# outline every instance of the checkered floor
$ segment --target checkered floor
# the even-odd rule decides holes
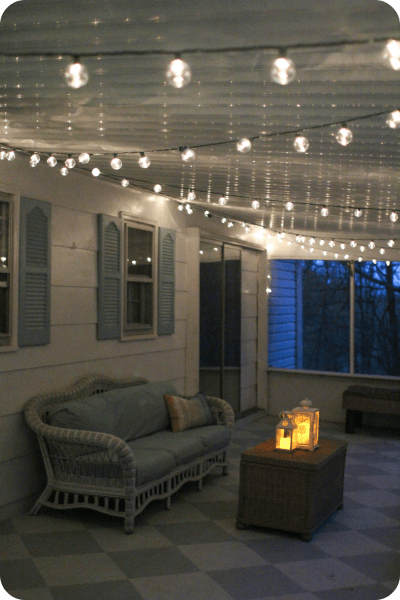
[[[360,430],[354,435],[343,434],[343,426],[322,423],[321,437],[337,437],[349,441],[346,465],[344,509],[333,514],[315,533],[311,542],[304,542],[295,534],[260,529],[236,530],[235,525],[238,492],[240,455],[243,450],[273,436],[276,419],[264,416],[258,420],[237,422],[233,438],[230,474],[227,478],[216,474],[207,477],[200,493],[193,484],[187,484],[173,498],[171,511],[166,511],[164,502],[152,502],[138,518],[135,534],[128,536],[123,533],[123,520],[83,510],[61,511],[42,510],[37,516],[22,515],[0,522],[0,576],[3,586],[12,596],[24,600],[321,600],[376,600],[389,597],[399,583],[400,567],[400,436],[386,430]]]

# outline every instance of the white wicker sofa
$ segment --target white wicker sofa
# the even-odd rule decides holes
[[[47,485],[29,513],[36,514],[42,506],[64,509],[84,506],[107,514],[125,517],[125,533],[133,533],[135,518],[151,500],[166,499],[169,510],[172,495],[187,481],[197,481],[200,491],[203,477],[214,467],[221,466],[223,474],[227,474],[227,453],[234,421],[234,414],[229,404],[222,399],[205,396],[212,423],[175,433],[171,429],[168,411],[165,404],[164,394],[178,395],[174,387],[167,382],[151,383],[140,377],[121,380],[99,375],[84,377],[68,389],[34,397],[25,405],[25,417],[28,424],[37,434],[47,474]],[[71,427],[71,423],[78,422],[78,427]],[[89,423],[88,427],[82,429],[82,424]],[[61,417],[61,426],[56,426]]]

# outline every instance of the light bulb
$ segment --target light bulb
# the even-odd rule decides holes
[[[160,193],[162,190],[162,186],[160,184],[156,184],[154,187],[154,191],[157,193]]]
[[[204,216],[208,218],[212,218],[212,216],[209,211],[206,210],[204,213]]]
[[[347,253],[344,257],[346,260],[349,259],[349,255]]]
[[[316,244],[315,243],[315,238],[310,238],[309,240],[309,244],[312,245]]]
[[[68,168],[64,166],[65,167],[62,167],[60,171],[62,176],[67,176],[69,172]]]
[[[30,165],[31,167],[35,167],[39,164],[40,160],[40,155],[37,153],[35,153],[31,155],[30,160]]]
[[[237,143],[236,147],[239,152],[244,153],[250,151],[251,147],[251,143],[249,139],[245,138],[241,138]]]
[[[396,111],[391,112],[387,118],[386,120],[386,124],[391,128],[396,128],[399,126],[400,122],[400,111],[398,110],[394,110]]]
[[[188,214],[192,214],[193,212],[192,208],[191,208],[190,204],[186,204],[186,209]]]
[[[286,202],[285,207],[287,211],[292,211],[294,209],[294,205],[291,201],[287,201],[289,202]]]
[[[183,211],[184,207],[184,206],[183,204],[179,204],[178,206],[178,210],[181,211]]]
[[[6,158],[6,154],[8,154],[3,150],[1,151],[0,152],[0,160],[4,160]]]
[[[339,255],[336,253],[335,253],[334,257],[337,259]]]
[[[185,147],[186,148],[183,148],[181,153],[181,157],[184,162],[190,162],[195,159],[195,152],[193,149]]]
[[[375,243],[372,241],[370,241],[368,245],[368,246],[370,249],[374,249],[375,247]]]
[[[251,205],[253,209],[257,210],[260,206],[260,202],[256,200],[252,201]]]
[[[188,196],[188,200],[192,201],[195,200],[196,196],[195,192],[191,189],[192,190],[189,190]]]
[[[126,187],[125,188],[129,186],[129,180],[128,180],[124,178],[124,179],[121,180],[121,183],[122,187]]]
[[[80,154],[78,159],[81,164],[88,164],[90,160],[90,155],[87,153],[85,152]]]
[[[362,262],[363,261],[362,257],[359,257],[358,260],[358,262]]]
[[[386,261],[386,266],[390,266],[390,264],[391,264],[389,260]]]
[[[322,238],[319,242],[320,246],[322,246],[326,243],[325,242]]]
[[[387,65],[396,71],[400,70],[400,43],[396,40],[392,39],[387,41],[383,54],[383,58]]]
[[[117,170],[121,169],[122,165],[122,161],[115,155],[114,156],[110,163],[111,167],[115,170]]]
[[[324,257],[325,256],[327,255],[327,251],[325,249],[323,252]]]
[[[360,209],[355,209],[354,212],[354,216],[358,218],[360,218],[362,215],[362,210]]]
[[[387,244],[391,249],[395,244],[394,240],[389,240],[387,243]]]
[[[310,249],[311,254],[313,251],[314,253],[314,249],[312,246]]]
[[[385,254],[385,249],[384,248],[380,248],[380,251],[379,251],[381,255]]]
[[[397,213],[395,212],[391,212],[390,216],[390,220],[393,222],[397,222],[398,218],[399,218]]]
[[[365,251],[365,246],[361,245],[363,246],[360,246],[360,251],[363,252]]]
[[[6,157],[8,161],[12,161],[15,160],[16,156],[15,151],[11,150],[7,152]]]
[[[296,151],[300,153],[304,153],[308,150],[309,146],[309,142],[307,138],[303,136],[296,136],[295,140],[294,141],[294,147]]]
[[[357,246],[357,243],[353,240],[350,241],[350,245],[353,249],[354,248]]]
[[[344,124],[338,131],[335,136],[337,142],[343,146],[346,146],[352,142],[353,136],[352,131]]]
[[[69,169],[71,169],[75,167],[76,163],[75,159],[71,156],[67,158],[65,162],[65,166]]]
[[[96,167],[92,169],[92,174],[94,177],[98,177],[99,176],[101,172],[100,171],[100,170]]]
[[[150,166],[151,162],[149,158],[143,154],[142,154],[138,162],[140,167],[144,169],[148,168]]]
[[[89,74],[87,68],[79,62],[79,58],[75,57],[74,62],[69,64],[64,74],[65,79],[69,87],[76,89],[80,88],[87,84],[89,78]]]
[[[274,62],[270,73],[273,81],[281,85],[286,85],[290,83],[294,79],[296,72],[293,61],[285,56],[279,56]]]
[[[223,206],[227,204],[227,199],[223,196],[221,196],[218,201],[219,205]]]
[[[329,242],[329,246],[333,248],[335,246],[335,242],[334,240],[330,240]]]
[[[346,244],[342,243],[341,242],[340,247],[343,251],[345,249],[345,245]]]
[[[172,86],[179,89],[185,86],[190,82],[191,78],[191,73],[189,65],[185,62],[179,58],[175,58],[169,65],[166,74],[167,82]]]
[[[321,207],[321,216],[326,217],[329,215],[329,209],[327,207],[323,207],[322,209]]]
[[[232,226],[234,225],[232,221],[229,221],[227,225],[228,228],[234,227]]]
[[[51,167],[55,167],[57,164],[57,158],[56,160],[55,156],[52,155],[47,158],[47,164]]]
[[[228,220],[224,217],[221,219],[221,223],[225,224],[227,221]]]

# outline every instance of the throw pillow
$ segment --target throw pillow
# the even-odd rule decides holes
[[[188,399],[183,398],[178,396],[164,395],[171,422],[172,431],[177,432],[201,426],[214,424],[213,418],[208,404],[203,394],[197,393],[196,395]]]

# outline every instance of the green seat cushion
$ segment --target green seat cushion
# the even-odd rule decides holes
[[[134,441],[129,444],[135,455],[138,450],[157,450],[161,448],[172,456],[176,466],[181,466],[199,458],[204,454],[204,446],[201,439],[194,436],[182,436],[169,430],[164,430]]]
[[[210,426],[206,426],[182,432],[178,435],[186,436],[185,435],[191,436],[201,441],[203,445],[203,452],[207,453],[219,450],[229,445],[231,438],[231,429],[225,426],[219,425],[212,425]]]
[[[49,412],[49,423],[54,426],[66,428],[107,433],[128,441],[145,436],[169,427],[170,421],[164,398],[165,394],[177,394],[175,387],[170,382],[153,382],[147,384],[111,390],[106,392],[60,405]]]

